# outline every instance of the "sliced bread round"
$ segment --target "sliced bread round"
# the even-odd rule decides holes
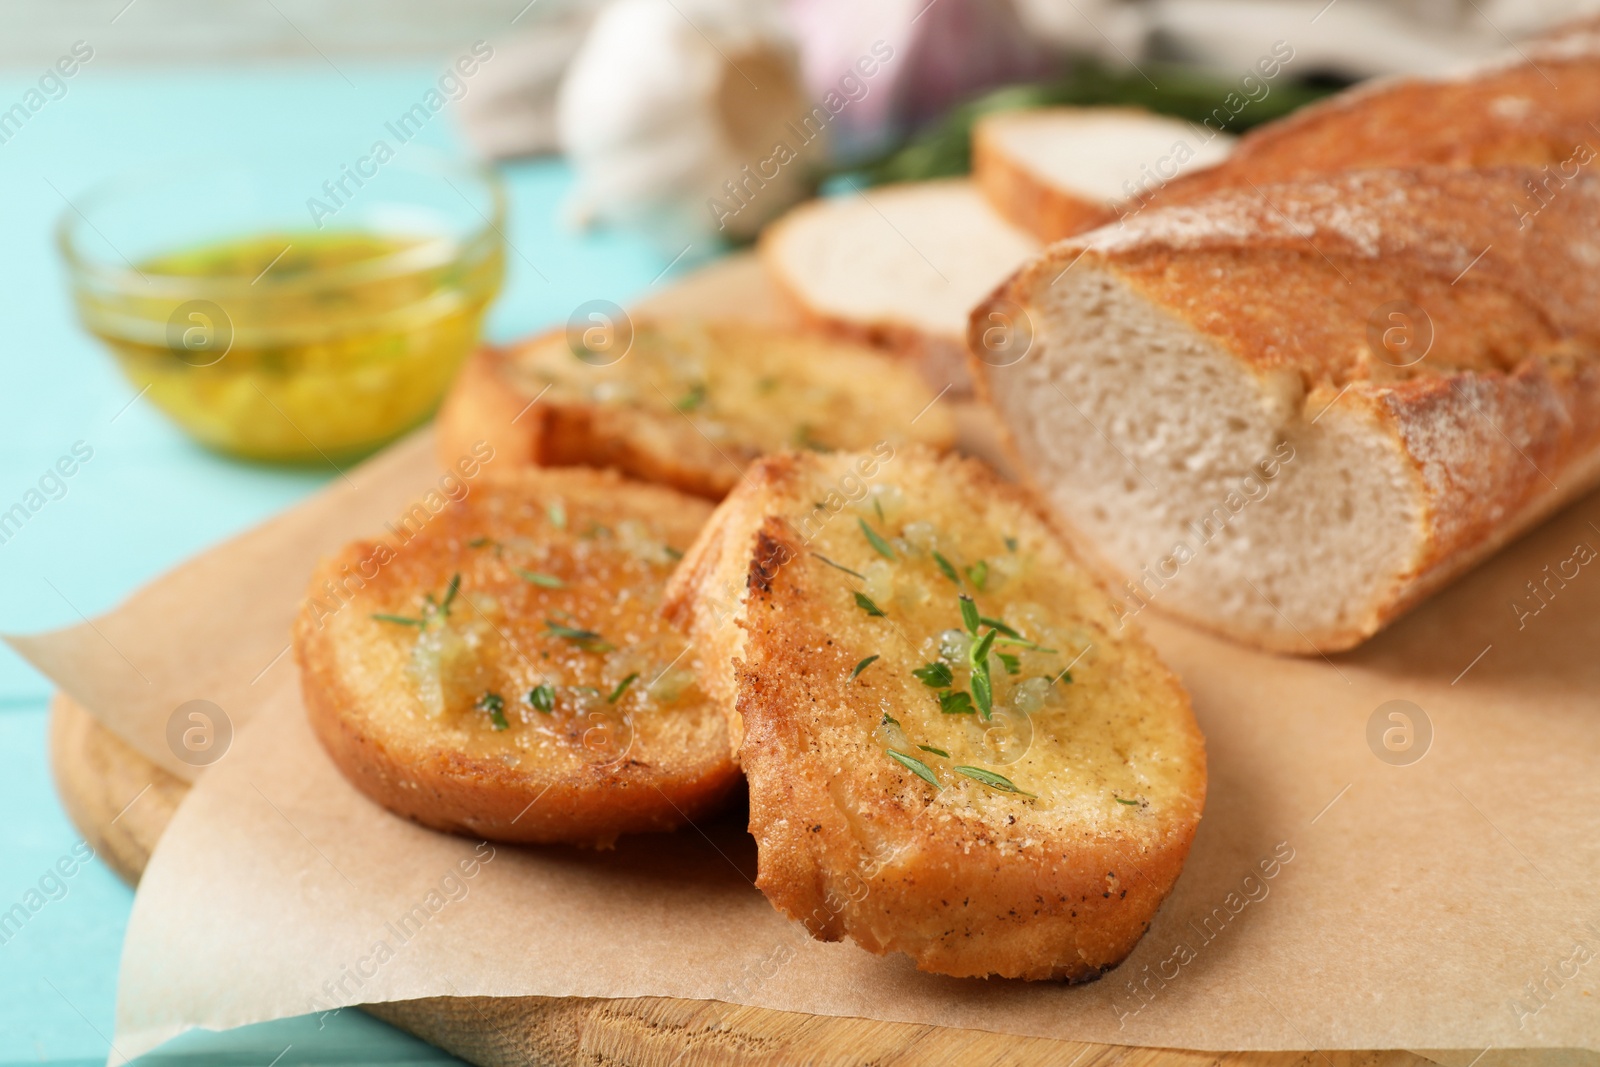
[[[980,119],[973,131],[973,177],[990,204],[1011,222],[1047,244],[1114,220],[1124,206],[1136,206],[1155,196],[1166,183],[1219,162],[1228,155],[1233,138],[1208,128],[1134,108],[1057,107],[999,112]]]
[[[1204,746],[1184,688],[1133,628],[1119,626],[1111,599],[1075,559],[1028,494],[975,461],[909,450],[850,455],[784,454],[763,459],[719,508],[672,581],[666,610],[691,626],[702,654],[703,684],[724,705],[748,781],[761,888],[774,905],[826,941],[847,936],[871,952],[907,952],[923,970],[952,975],[1084,979],[1107,971],[1130,952],[1179,874],[1201,814],[1206,782]]]
[[[427,520],[407,519],[379,540],[355,542],[319,568],[294,631],[306,707],[315,733],[342,773],[374,801],[427,827],[496,840],[607,845],[622,833],[672,829],[717,807],[739,784],[722,713],[696,682],[695,654],[658,613],[666,579],[711,509],[703,500],[602,471],[529,471],[490,479]]]
[[[760,244],[761,258],[777,288],[792,302],[804,320],[834,334],[868,343],[911,359],[934,390],[969,391],[964,338],[966,314],[1003,279],[1039,249],[1038,242],[1002,219],[970,181],[960,179],[890,185],[811,201],[791,211],[764,231]]]
[[[514,465],[606,467],[711,499],[721,499],[758,455],[787,448],[858,449],[883,440],[895,445],[916,442],[943,449],[954,444],[953,417],[912,369],[861,345],[747,323],[641,319],[632,323],[621,353],[574,350],[565,331],[554,331],[510,346],[483,348],[469,360],[441,413],[438,426],[439,452],[448,465],[485,440]]]

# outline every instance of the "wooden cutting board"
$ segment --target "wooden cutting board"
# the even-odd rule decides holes
[[[792,1065],[902,1067],[931,1064],[1002,1064],[1029,1067],[1435,1067],[1433,1062],[1407,1052],[1208,1053],[1070,1042],[933,1026],[805,1014],[672,998],[475,998],[429,998],[372,1005],[363,1010],[481,1067],[521,1065],[606,1065],[612,1067],[788,1067]],[[136,884],[160,836],[189,787],[122,742],[66,697],[58,694],[52,705],[50,748],[55,782],[69,816],[102,860],[130,884]],[[748,318],[768,322],[789,321],[792,313],[766,283],[752,256],[731,256],[678,282],[635,307],[636,312]],[[965,450],[1000,461],[984,418],[964,404],[956,406]]]
[[[804,1014],[671,998],[475,998],[427,998],[366,1006],[364,1010],[481,1067],[581,1065],[616,1067],[847,1067],[919,1067],[930,1064],[999,1064],[1035,1067],[1436,1067],[1431,1061],[1407,1052],[1287,1052],[1211,1053],[1079,1043],[932,1026]],[[189,787],[137,753],[62,694],[56,696],[51,708],[50,755],[56,786],[69,816],[100,858],[130,884],[136,884],[165,826]]]

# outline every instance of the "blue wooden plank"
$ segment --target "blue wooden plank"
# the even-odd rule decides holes
[[[22,496],[57,457],[81,440],[95,450],[66,488],[0,546],[0,631],[29,631],[72,623],[112,606],[138,586],[187,556],[282,509],[328,480],[329,471],[289,471],[232,463],[195,447],[134,392],[74,319],[50,231],[65,202],[105,175],[175,153],[285,152],[328,166],[331,174],[394,112],[432,83],[435,64],[362,64],[340,61],[353,86],[317,65],[169,72],[84,68],[68,89],[0,147],[0,320],[0,510]],[[38,892],[45,903],[0,945],[0,1063],[102,1063],[111,1033],[117,963],[132,895],[96,860],[77,864],[58,890],[56,864],[82,845],[55,800],[45,764],[46,680],[0,648],[0,885],[0,910]],[[511,203],[507,290],[490,317],[489,333],[503,339],[563,320],[579,303],[598,297],[625,302],[646,288],[674,255],[625,234],[573,234],[557,218],[571,175],[557,160],[504,167]],[[219,1035],[187,1034],[148,1063],[267,1063],[291,1044],[279,1067],[302,1063],[428,1063],[455,1062],[357,1012],[291,1021]],[[447,152],[462,151],[454,127],[443,119],[424,129],[421,139]],[[17,97],[32,81],[27,72],[0,72],[0,101]]]

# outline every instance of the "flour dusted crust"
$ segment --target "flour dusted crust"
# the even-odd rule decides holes
[[[1439,77],[1395,77],[1378,79],[1306,107],[1243,135],[1230,158],[1217,166],[1180,177],[1158,192],[1151,206],[1193,202],[1215,192],[1252,183],[1262,185],[1347,170],[1423,166],[1483,167],[1498,165],[1546,166],[1566,162],[1580,144],[1597,144],[1593,126],[1600,97],[1600,38],[1593,19],[1570,23],[1491,62]]]
[[[1321,429],[1347,431],[1396,460],[1399,520],[1382,534],[1404,544],[1386,573],[1328,573],[1326,598],[1349,600],[1338,619],[1314,626],[1292,616],[1284,626],[1249,622],[1166,594],[1167,608],[1254,644],[1295,651],[1328,651],[1357,644],[1420,598],[1591,485],[1600,473],[1600,344],[1593,313],[1600,304],[1600,181],[1579,175],[1527,220],[1529,168],[1476,169],[1438,168],[1363,172],[1218,193],[1197,203],[1151,211],[1056,246],[1018,274],[975,313],[971,342],[978,351],[985,311],[1024,309],[1037,330],[1032,351],[1013,368],[973,362],[980,389],[998,404],[1018,463],[1063,510],[1071,491],[1039,466],[1048,434],[1016,431],[1027,422],[1020,383],[1030,375],[1058,381],[1082,361],[1071,332],[1083,329],[1082,300],[1123,301],[1120,322],[1147,338],[1134,362],[1187,345],[1195,368],[1226,364],[1257,390],[1259,409],[1210,410],[1213,437],[1195,439],[1190,455],[1221,444],[1224,422],[1276,411],[1270,431],[1306,442]],[[1423,309],[1433,337],[1425,358],[1405,366],[1373,343],[1390,320],[1375,313],[1396,301]],[[1085,508],[1066,518],[1126,580],[1136,568]],[[1305,485],[1304,494],[1337,495],[1339,485]]]
[[[910,449],[887,455],[776,455],[762,460],[720,507],[673,580],[667,608],[694,628],[706,690],[725,700],[751,793],[751,825],[759,850],[758,885],[776,907],[825,941],[848,937],[871,952],[906,952],[923,970],[952,975],[1081,980],[1105,972],[1130,952],[1181,870],[1204,802],[1204,746],[1181,685],[1133,630],[1118,627],[1105,591],[1077,565],[1030,496],[977,463]],[[1063,647],[1032,650],[1012,645],[1019,673],[996,688],[997,723],[1025,679],[1081,655],[1050,703],[1026,716],[1032,743],[1013,756],[994,756],[978,715],[943,714],[933,691],[910,672],[938,654],[942,628],[961,625],[956,606],[962,589],[981,607]],[[989,787],[954,769],[981,760],[1033,797]],[[936,549],[957,567],[988,559],[984,579],[953,584],[929,557]],[[941,784],[936,788],[887,755],[890,748],[924,759]],[[890,563],[863,537],[860,521],[880,529],[897,556]],[[884,616],[868,615],[852,595],[872,589]],[[846,490],[836,512],[828,497],[840,487],[875,487],[862,495]]]

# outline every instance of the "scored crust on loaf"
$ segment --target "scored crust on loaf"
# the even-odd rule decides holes
[[[439,453],[447,464],[467,453],[474,442],[487,440],[517,464],[605,467],[712,499],[720,499],[740,477],[740,470],[759,454],[794,447],[845,449],[868,447],[877,440],[951,448],[954,438],[952,416],[912,370],[864,346],[755,325],[730,322],[638,320],[624,356],[573,350],[564,331],[553,331],[507,347],[484,347],[468,361],[439,419]]]
[[[1075,561],[1030,497],[975,461],[910,449],[870,454],[783,454],[763,459],[719,508],[672,583],[667,610],[692,625],[709,691],[728,699],[750,792],[751,827],[760,851],[758,885],[776,907],[823,940],[847,937],[875,953],[905,952],[924,970],[951,975],[1083,979],[1105,972],[1131,952],[1182,868],[1204,802],[1204,743],[1181,684],[1133,629],[1119,629],[1111,599]],[[988,643],[989,708],[981,696],[973,634]]]
[[[965,392],[970,388],[965,366],[965,321],[968,312],[999,282],[1038,249],[1038,243],[1000,217],[970,181],[958,179],[889,185],[810,201],[790,211],[763,233],[758,250],[769,276],[808,322],[831,333],[880,347],[913,360],[932,389]]]
[[[378,803],[427,827],[497,840],[608,845],[621,833],[671,829],[715,809],[739,783],[738,767],[730,755],[723,714],[696,683],[694,653],[658,614],[665,580],[711,510],[708,503],[665,488],[628,481],[610,471],[527,471],[493,477],[419,527],[409,519],[378,540],[356,542],[320,566],[295,627],[294,641],[309,718],[321,743],[350,782]]]
[[[1380,78],[1299,109],[1283,119],[1253,129],[1240,138],[1231,156],[1218,166],[1182,175],[1155,194],[1150,206],[1159,207],[1192,202],[1224,189],[1280,182],[1349,170],[1425,166],[1484,167],[1499,165],[1558,166],[1571,160],[1579,146],[1599,144],[1593,122],[1600,111],[1600,41],[1593,19],[1569,24],[1507,53],[1500,59],[1445,76]]]
[[[1183,121],[1132,108],[1055,107],[994,113],[979,120],[972,133],[973,177],[993,207],[1015,225],[1047,243],[1108,223],[1118,216],[1117,205],[1176,176],[1215,164],[1226,157],[1234,138]]]
[[[1518,213],[1532,169],[1371,171],[1223,194],[1190,206],[1154,210],[1057,245],[1005,285],[972,317],[973,373],[997,412],[1014,459],[1089,551],[1116,572],[1125,616],[1153,605],[1263,648],[1328,652],[1358,644],[1423,596],[1595,482],[1600,465],[1600,344],[1592,311],[1600,304],[1600,181],[1581,177],[1565,185],[1523,230]],[[999,316],[1033,338],[985,363],[984,336]]]

